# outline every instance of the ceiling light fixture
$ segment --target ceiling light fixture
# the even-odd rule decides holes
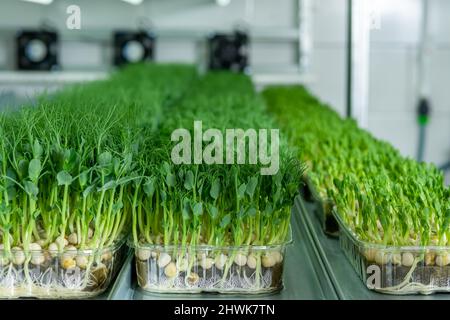
[[[231,0],[216,0],[217,5],[221,6],[222,7],[228,6],[231,2]]]
[[[38,4],[47,5],[51,4],[54,1],[52,0],[21,0],[23,1],[30,2]]]
[[[121,0],[123,1],[133,5],[138,5],[142,4],[143,0]]]

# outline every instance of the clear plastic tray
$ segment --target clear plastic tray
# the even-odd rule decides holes
[[[450,292],[450,247],[426,246],[428,247],[412,246],[405,247],[395,246],[387,246],[365,242],[358,239],[355,233],[346,226],[336,211],[332,211],[340,227],[340,245],[351,264],[368,289],[387,294],[401,295],[416,294],[423,294],[425,295],[442,292]]]
[[[304,179],[308,189],[310,191],[312,200],[317,203],[319,207],[316,212],[321,223],[323,229],[325,233],[331,236],[337,237],[339,232],[339,227],[334,216],[332,212],[334,204],[333,204],[332,200],[328,199],[324,199],[320,196],[311,180],[307,175]]]
[[[23,252],[14,251],[7,255],[5,251],[0,251],[1,262],[0,267],[0,298],[20,298],[27,297],[51,299],[66,298],[86,298],[96,296],[105,291],[116,273],[120,269],[120,264],[124,257],[125,241],[121,240],[114,245],[100,250],[67,250],[57,253],[46,250]]]
[[[286,246],[292,243],[291,234],[289,240],[279,245],[261,246],[217,247],[204,245],[183,247],[179,246],[168,246],[144,244],[134,248],[135,254],[137,278],[139,286],[145,291],[160,293],[199,293],[203,292],[256,294],[273,292],[281,290],[283,286],[283,274]]]

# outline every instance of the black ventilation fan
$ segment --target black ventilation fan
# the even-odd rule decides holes
[[[58,36],[56,32],[48,31],[33,31],[23,31],[19,32],[16,39],[17,43],[17,66],[19,70],[37,70],[46,71],[56,69],[58,66]]]
[[[153,60],[155,40],[155,38],[152,34],[145,32],[116,31],[114,34],[114,65],[119,66],[127,64]]]
[[[209,69],[214,70],[230,70],[236,72],[243,72],[247,70],[248,66],[248,44],[249,42],[247,34],[240,32],[236,32],[233,34],[216,34],[209,38],[208,45],[209,43]]]

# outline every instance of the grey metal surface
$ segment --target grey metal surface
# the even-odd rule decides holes
[[[327,270],[328,275],[336,293],[340,299],[349,300],[412,300],[450,300],[450,294],[439,294],[427,296],[419,295],[399,296],[382,294],[368,290],[344,255],[339,245],[339,240],[325,235],[322,229],[318,218],[314,211],[317,209],[315,204],[305,202],[299,198],[296,202],[303,220],[306,226],[310,231],[314,242],[323,264]]]
[[[183,300],[212,299],[216,300],[232,299],[249,300],[253,299],[270,300],[268,299],[283,300],[297,299],[310,300],[317,299],[321,300],[328,299],[337,299],[338,297],[326,272],[326,268],[323,264],[315,247],[311,245],[312,240],[310,231],[306,228],[298,206],[299,202],[297,201],[292,213],[292,227],[294,244],[287,248],[286,261],[284,273],[284,280],[285,288],[278,293],[265,295],[230,295],[208,294],[153,294],[145,292],[136,285],[133,255],[129,256],[113,286],[107,294],[107,299],[114,299],[154,300],[163,299]]]

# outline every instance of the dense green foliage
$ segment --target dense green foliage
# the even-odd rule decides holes
[[[207,75],[199,79],[193,67],[179,66],[136,65],[114,74],[110,79],[68,88],[50,97],[42,97],[36,106],[23,107],[18,111],[2,113],[0,117],[0,161],[1,165],[0,192],[0,217],[1,235],[4,257],[9,256],[13,247],[26,253],[30,260],[29,250],[55,246],[62,252],[68,240],[78,249],[99,249],[112,245],[127,233],[132,222],[135,243],[192,245],[203,243],[216,245],[277,244],[286,240],[290,219],[290,210],[298,185],[302,168],[283,141],[280,153],[280,170],[275,176],[260,176],[261,165],[174,165],[170,157],[173,144],[170,140],[170,133],[180,126],[191,130],[195,120],[202,120],[205,128],[273,128],[273,122],[265,113],[263,102],[255,92],[248,77],[224,73]]]
[[[185,128],[193,134],[194,121],[202,121],[204,129],[216,128],[222,131],[233,128],[250,129],[269,129],[274,127],[273,121],[266,115],[263,102],[255,92],[250,80],[247,76],[225,73],[212,73],[206,75],[194,84],[191,91],[178,103],[168,109],[160,131],[158,149],[150,145],[147,152],[140,152],[145,159],[141,162],[149,174],[142,182],[143,193],[136,193],[137,213],[133,226],[135,243],[187,245],[209,244],[219,246],[266,245],[283,243],[287,237],[289,228],[291,207],[298,188],[302,168],[284,142],[280,144],[280,169],[276,175],[263,177],[260,173],[261,165],[245,164],[209,164],[175,165],[170,160],[171,148],[175,145],[169,141],[172,131],[178,128]],[[250,156],[247,148],[246,159]]]
[[[135,182],[142,173],[138,160],[140,156],[139,136],[154,134],[165,106],[179,99],[196,74],[193,68],[184,66],[159,66],[152,65],[130,67],[106,80],[66,89],[49,98],[44,96],[35,107],[24,107],[15,112],[6,112],[0,115],[0,171],[0,228],[5,258],[9,255],[14,245],[28,254],[29,249],[44,248],[56,243],[59,251],[63,251],[65,240],[72,234],[72,243],[80,249],[90,248],[99,249],[112,245],[127,232],[131,220],[132,190]]]
[[[309,165],[307,174],[321,197],[331,199],[344,223],[354,231],[361,240],[388,245],[450,245],[450,190],[444,186],[443,175],[434,166],[402,157],[396,149],[387,143],[376,139],[367,132],[358,128],[354,120],[343,120],[336,113],[313,97],[305,89],[298,87],[272,88],[264,92],[270,111],[274,114],[283,130],[289,134],[291,143],[301,148],[300,158]]]

